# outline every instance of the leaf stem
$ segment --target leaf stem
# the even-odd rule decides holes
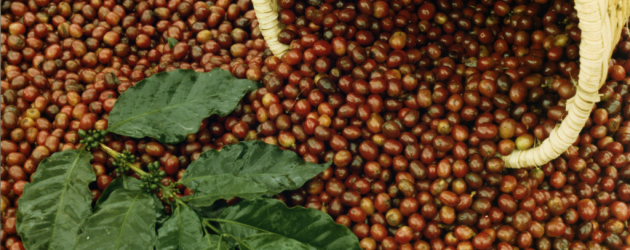
[[[120,157],[121,154],[115,150],[107,146],[102,143],[99,143],[101,149],[111,156],[118,160],[123,162],[127,166],[135,172],[142,176],[145,175],[150,175],[141,169],[137,166],[125,160]],[[178,205],[180,204],[188,207],[189,206],[185,203],[176,195],[171,186],[165,186],[160,183],[158,185],[162,191],[163,197],[168,201],[171,197]],[[252,248],[234,235],[225,233],[213,226],[208,222],[211,219],[202,219],[202,223],[206,226],[211,229],[222,237],[227,235],[237,241],[239,245],[240,245],[244,248],[252,250]]]
[[[203,218],[205,219],[202,219],[203,224],[207,226],[207,227],[211,229],[216,233],[220,235],[224,233],[222,232],[215,227],[210,224],[207,219]]]
[[[239,245],[243,247],[243,248],[247,248],[248,249],[253,250],[250,246],[243,242],[242,241],[240,238],[238,238],[235,236],[231,234],[226,234],[237,241]]]
[[[120,160],[124,162],[126,166],[127,166],[135,172],[139,174],[141,176],[149,174],[135,165],[124,160],[119,158],[121,154],[118,152],[102,143],[99,143],[101,149],[111,156],[115,158],[116,160]]]
[[[217,246],[217,248],[218,250],[221,245],[223,237],[219,236],[219,240]]]
[[[208,221],[212,220],[205,217],[202,221],[204,225],[211,229],[218,234],[219,234],[220,237],[227,236],[231,237],[232,238],[238,242],[238,244],[245,248],[252,250],[252,248],[248,245],[245,243],[241,241],[241,239],[231,234],[225,233],[215,227],[211,225]]]
[[[188,207],[181,199],[181,198],[177,196],[173,190],[172,186],[165,186],[160,183],[158,185],[162,192],[164,198],[168,198],[165,200],[170,203],[169,197],[170,198],[171,198],[176,202],[185,206]]]
[[[127,166],[135,172],[141,176],[148,175],[150,174],[141,169],[137,166],[125,160],[120,157],[121,154],[115,150],[101,143],[100,144],[101,149],[111,156],[118,160],[123,162]],[[162,190],[163,198],[166,201],[170,203],[170,198],[171,198],[180,204],[186,205],[175,193],[175,192],[171,186],[165,186],[160,183],[158,183],[159,188]]]
[[[204,225],[211,229],[220,236],[220,239],[226,236],[228,236],[232,238],[237,241],[238,244],[244,248],[246,248],[252,250],[252,248],[248,245],[245,243],[241,241],[241,239],[231,234],[225,233],[213,226],[208,222],[208,219],[204,218],[202,221]]]

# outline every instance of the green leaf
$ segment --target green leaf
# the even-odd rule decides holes
[[[170,37],[168,37],[167,40],[168,44],[170,48],[171,49],[175,48],[174,47],[178,42],[179,41],[174,38]]]
[[[251,248],[258,250],[275,250],[282,249],[305,250],[309,250],[314,249],[298,241],[292,240],[285,240],[285,237],[277,234],[271,233],[260,233],[244,238],[243,241],[247,243]]]
[[[251,201],[244,201],[230,207],[217,219],[209,219],[219,222],[224,232],[242,239],[254,249],[319,249],[323,250],[332,249],[360,249],[358,239],[351,230],[342,225],[335,223],[330,216],[318,210],[301,207],[288,208],[284,203],[274,199],[259,199]]]
[[[141,190],[139,186],[142,182],[134,177],[123,175],[117,178],[112,181],[102,193],[100,197],[97,201],[95,207],[99,207],[109,196],[112,192],[116,190],[121,188],[134,191]],[[164,212],[164,208],[161,201],[155,195],[151,195],[154,201],[155,206],[155,210],[157,221],[157,225],[161,225],[168,217]]]
[[[121,135],[137,138],[148,136],[156,139],[163,143],[173,144],[182,142],[187,135],[198,132],[201,120],[213,114],[224,116],[231,112],[246,93],[257,89],[257,83],[249,80],[235,78],[230,72],[216,68],[207,73],[201,73],[190,70],[178,69],[174,71],[158,73],[137,83],[136,87],[131,87],[118,98],[113,109],[110,113],[108,131]]]
[[[193,209],[200,217],[207,218],[216,218],[220,216],[223,211],[229,207],[226,200],[218,200],[211,205],[212,206],[200,208],[192,205],[193,204],[186,204]]]
[[[88,185],[96,179],[90,163],[93,154],[84,150],[66,150],[54,154],[40,163],[37,170],[32,177],[32,182],[25,185],[22,196],[19,200],[19,204],[17,212],[17,232],[22,238],[25,249],[73,249],[79,226],[92,212],[91,206],[92,196]]]
[[[89,217],[81,227],[75,249],[153,249],[155,242],[155,224],[156,222],[154,201],[150,194],[143,191],[137,190],[117,189],[110,194],[108,199],[95,208],[95,213]]]
[[[156,227],[159,227],[170,217],[165,213],[164,208],[164,207],[161,200],[155,195],[151,195],[154,201],[155,207],[154,205],[155,210],[156,222]]]
[[[135,178],[123,175],[117,178],[112,181],[102,193],[100,197],[97,201],[95,207],[99,207],[110,195],[114,191],[121,188],[129,190],[140,190],[139,186],[142,182]]]
[[[324,164],[316,164],[303,161],[296,153],[259,141],[246,141],[236,144],[223,147],[221,151],[211,150],[202,153],[199,159],[191,163],[185,172],[183,177],[179,182],[194,191],[192,195],[184,197],[184,201],[189,202],[198,207],[211,206],[217,199],[228,199],[236,196],[247,199],[252,199],[267,195],[273,195],[283,191],[296,189],[300,187],[306,182],[330,166],[331,162]]]
[[[203,242],[198,249],[209,250],[225,250],[234,249],[234,245],[230,240],[230,239],[223,238],[218,235],[214,234],[208,234],[203,237]]]
[[[202,224],[201,224],[200,219],[196,213],[188,207],[184,205],[177,205],[169,219],[165,221],[163,225],[158,230],[158,235],[156,247],[157,250],[194,250],[199,249],[204,239]]]

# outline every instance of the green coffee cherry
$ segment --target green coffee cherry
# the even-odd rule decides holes
[[[147,166],[148,173],[147,174],[142,176],[141,179],[144,185],[143,186],[147,192],[156,191],[160,186],[162,177],[164,177],[166,173],[164,171],[160,170],[159,169],[159,162],[155,161],[156,162],[149,163]],[[125,153],[121,154],[122,157]]]
[[[102,130],[91,130],[87,131],[79,129],[78,134],[81,138],[80,143],[84,145],[88,151],[99,146],[97,145],[104,142],[104,138],[107,133],[106,131]]]

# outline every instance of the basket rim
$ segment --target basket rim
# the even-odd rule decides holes
[[[566,106],[567,113],[566,117],[539,146],[524,150],[515,150],[509,155],[505,156],[497,154],[504,162],[506,168],[529,168],[542,165],[558,157],[568,149],[578,138],[595,104],[600,101],[599,90],[606,80],[607,74],[608,62],[612,55],[613,50],[620,38],[622,29],[630,17],[630,0],[575,0],[575,9],[578,13],[579,21],[578,26],[582,32],[579,50],[580,56],[579,60],[580,66],[576,95],[568,100]],[[251,0],[259,23],[259,28],[272,53],[279,57],[288,52],[289,46],[278,42],[278,35],[281,30],[277,12],[279,8],[276,0]]]

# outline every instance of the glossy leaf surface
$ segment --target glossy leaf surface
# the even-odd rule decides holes
[[[236,144],[223,147],[220,151],[210,150],[201,154],[200,158],[190,164],[180,182],[195,192],[191,195],[183,199],[198,207],[211,206],[217,199],[228,199],[234,197],[240,197],[246,199],[252,199],[267,195],[273,195],[283,191],[296,189],[300,187],[306,182],[327,168],[332,163],[316,164],[303,161],[296,153],[259,141],[246,141]]]
[[[360,249],[358,239],[351,230],[342,225],[335,223],[330,216],[318,210],[297,206],[289,209],[283,202],[273,199],[259,199],[251,201],[243,201],[226,209],[219,218],[213,220],[221,224],[221,229],[228,233],[247,241],[253,249],[259,249],[253,246],[258,246],[262,249],[320,249],[324,250],[331,249]]]
[[[96,180],[94,172],[90,163],[92,153],[82,150],[66,150],[54,154],[41,162],[33,176],[33,181],[25,185],[22,197],[20,198],[17,213],[17,230],[26,249],[73,249],[79,226],[92,212],[92,197],[88,184]]]
[[[156,233],[155,227],[156,221],[154,200],[149,194],[144,191],[137,190],[117,189],[110,194],[108,199],[102,202],[99,206],[95,208],[95,212],[87,219],[80,229],[77,241],[76,249],[153,249],[155,243]]]
[[[193,250],[200,249],[204,242],[204,238],[202,225],[198,216],[195,212],[185,205],[177,205],[170,216],[158,230],[158,235],[156,247],[157,250]]]
[[[109,114],[108,131],[121,135],[137,138],[148,136],[156,139],[163,143],[172,144],[182,142],[188,134],[197,133],[202,119],[214,114],[225,116],[231,112],[246,93],[257,89],[257,83],[249,80],[235,78],[230,72],[216,68],[209,72],[203,73],[181,69],[156,74],[137,83],[135,87],[129,88],[117,99],[113,109]]]

